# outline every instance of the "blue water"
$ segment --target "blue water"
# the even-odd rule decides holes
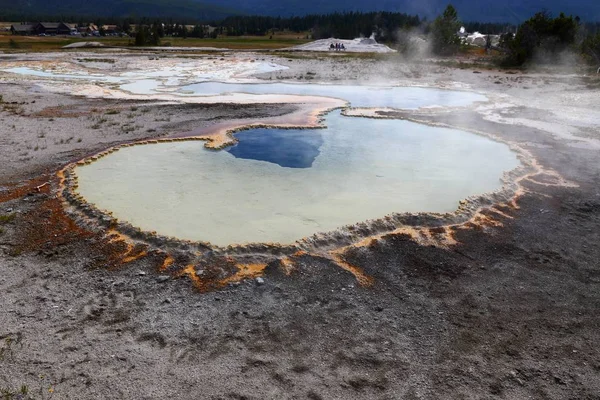
[[[320,130],[301,130],[279,129],[267,129],[263,128],[243,131],[236,133],[235,136],[240,142],[226,150],[237,158],[264,161],[276,164],[282,167],[295,168],[310,168],[316,158],[320,153],[320,148],[323,143],[323,138]]]
[[[475,93],[427,88],[407,87],[387,87],[351,85],[311,84],[279,83],[234,83],[212,82],[203,82],[184,86],[179,90],[179,94],[201,96],[213,96],[234,93],[295,95],[307,95],[342,99],[350,103],[352,107],[371,108],[381,108],[386,107],[402,109],[413,109],[430,106],[437,106],[454,107],[467,106],[475,102],[488,100],[485,96]]]

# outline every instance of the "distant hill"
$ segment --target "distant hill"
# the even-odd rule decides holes
[[[175,18],[193,21],[202,21],[217,20],[240,13],[230,8],[221,5],[216,2],[209,4],[193,0],[51,0],[0,0],[0,17],[5,19],[12,18],[17,20],[47,17],[130,17],[146,17]]]
[[[567,14],[578,15],[584,20],[591,21],[600,21],[600,0],[375,0],[371,1],[359,0],[202,0],[207,2],[237,9],[253,15],[288,16],[312,14],[319,14],[349,11],[394,11],[425,16],[430,19],[440,14],[450,2],[457,8],[461,20],[467,21],[520,23],[539,11],[547,10],[556,15],[562,11]]]

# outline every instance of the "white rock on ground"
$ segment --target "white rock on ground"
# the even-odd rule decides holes
[[[65,49],[78,48],[85,48],[102,47],[106,47],[103,43],[97,42],[76,42],[62,47]]]
[[[334,38],[317,40],[312,42],[290,48],[288,50],[301,51],[335,51],[330,49],[330,45],[337,43],[343,44],[345,48],[344,52],[377,53],[391,53],[397,51],[383,44],[377,43],[373,37],[369,38],[358,38],[350,40],[338,39]]]

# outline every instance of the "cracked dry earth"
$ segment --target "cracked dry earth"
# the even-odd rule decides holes
[[[164,261],[155,252],[124,260],[122,244],[73,223],[61,208],[52,176],[62,165],[124,141],[139,140],[211,124],[223,119],[268,116],[293,112],[293,106],[245,105],[184,106],[92,100],[39,92],[26,83],[0,82],[5,101],[18,103],[1,111],[0,173],[0,389],[15,392],[26,384],[31,398],[82,399],[524,399],[600,399],[600,225],[600,158],[598,126],[574,120],[572,111],[597,112],[588,104],[560,103],[566,92],[591,90],[584,81],[564,82],[563,78],[544,77],[551,82],[536,89],[557,101],[549,108],[547,104],[515,105],[498,110],[468,110],[450,113],[412,113],[399,117],[466,128],[473,127],[526,147],[544,167],[552,169],[574,185],[559,186],[533,180],[522,183],[526,189],[513,207],[496,216],[497,223],[455,231],[456,246],[421,245],[405,234],[383,236],[366,246],[346,249],[343,259],[372,278],[372,287],[361,286],[354,276],[328,259],[308,254],[295,256],[295,268],[289,275],[276,263],[269,263],[260,281],[249,279],[207,292],[198,292],[185,276],[176,278],[158,271]],[[495,84],[500,73],[480,73],[475,80],[464,71],[447,71],[442,75],[428,74],[426,80],[468,81],[473,87],[526,99],[524,86],[534,87],[540,76],[523,74],[517,82],[507,74],[503,85]],[[121,125],[131,112],[139,128],[124,134],[122,129],[92,129],[90,114],[109,107],[127,110],[109,117]],[[571,127],[576,139],[533,126],[536,120]],[[302,73],[307,65],[291,66],[291,73]]]

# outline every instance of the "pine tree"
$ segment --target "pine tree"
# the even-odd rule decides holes
[[[438,16],[432,25],[431,31],[432,45],[432,51],[438,55],[449,55],[454,54],[459,50],[461,42],[458,33],[461,26],[456,9],[450,4],[449,4],[442,15]]]

